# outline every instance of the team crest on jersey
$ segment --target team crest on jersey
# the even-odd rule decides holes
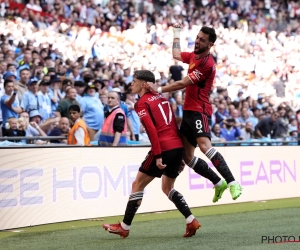
[[[189,69],[193,69],[195,67],[195,63],[192,63],[189,65]]]

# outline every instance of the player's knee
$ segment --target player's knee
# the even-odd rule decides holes
[[[205,141],[207,140],[198,142],[198,145],[202,153],[204,153],[204,154],[212,147],[210,141]]]
[[[184,160],[186,164],[190,163],[192,160],[194,156],[194,154],[186,152],[184,154]]]
[[[137,192],[145,190],[144,189],[143,183],[136,180],[134,182],[133,180],[132,187],[132,193]]]
[[[139,187],[139,183],[135,180],[134,182],[133,180],[132,187],[132,192],[134,192],[138,191]]]

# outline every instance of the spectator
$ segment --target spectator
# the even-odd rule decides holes
[[[171,75],[171,79],[173,79],[175,81],[181,80],[182,78],[182,71],[184,71],[183,67],[180,65],[179,65],[177,60],[174,60],[174,65],[170,66],[169,71]]]
[[[37,123],[33,121],[31,123],[29,120],[29,115],[26,111],[22,111],[19,115],[19,118],[23,118],[25,120],[25,124],[22,126],[26,125],[25,126],[26,137],[37,136],[47,136],[45,132],[39,127]],[[31,113],[32,117],[31,118],[35,115],[35,111],[32,111]]]
[[[106,91],[103,91],[101,92],[99,97],[103,106],[103,110],[105,110],[105,111],[109,109],[108,104],[108,93],[107,95]]]
[[[90,144],[90,138],[87,129],[87,127],[83,119],[80,118],[80,106],[76,104],[72,104],[69,108],[70,116],[73,126],[69,132],[68,141],[68,145],[72,145],[89,146]]]
[[[99,140],[99,146],[117,146],[126,145],[126,140],[127,126],[126,117],[124,111],[120,107],[120,96],[118,92],[112,91],[108,94],[108,103],[109,111],[105,113],[105,119],[102,128]]]
[[[263,118],[263,119],[259,121],[255,128],[255,133],[258,138],[266,138],[264,137],[275,139],[273,138],[277,138],[278,134],[278,122],[279,114],[278,112],[274,112],[270,117]]]
[[[68,136],[70,130],[70,126],[69,119],[65,117],[62,117],[59,122],[58,126],[54,128],[50,132],[48,135],[49,137],[52,136]],[[67,139],[64,139],[60,140],[50,140],[51,143],[63,143],[67,144]]]
[[[16,82],[16,75],[12,72],[7,71],[3,76],[3,79],[6,80],[11,80],[12,82]]]
[[[75,104],[79,106],[81,105],[76,101],[76,97],[77,93],[75,88],[71,87],[66,90],[66,97],[60,101],[58,106],[55,112],[55,115],[58,117],[66,117],[70,119],[69,107],[74,104]]]
[[[48,95],[51,101],[51,113],[55,111],[60,101],[64,97],[59,89],[61,81],[59,77],[56,76],[58,75],[51,75],[50,78],[48,91]],[[65,87],[63,84],[63,89],[64,91]],[[49,81],[45,80],[43,81],[47,82]]]
[[[32,110],[39,110],[41,104],[39,103],[38,92],[39,87],[38,86],[38,80],[35,78],[31,78],[33,79],[30,79],[27,85],[28,86],[28,90],[23,94],[21,104],[21,108],[25,111],[29,112]]]
[[[66,96],[66,92],[67,88],[72,87],[73,85],[72,81],[69,79],[64,79],[62,82],[62,89],[60,97],[59,95],[60,100],[58,102]],[[58,87],[58,92],[59,94],[60,90]]]
[[[235,126],[235,120],[231,118],[230,118],[223,121],[225,125],[226,128],[221,128],[220,135],[220,137],[222,137],[227,141],[232,141],[239,140],[241,137],[241,133],[239,128]]]
[[[46,81],[42,80],[41,79],[38,83],[39,88],[40,90],[38,93],[39,112],[44,121],[51,117],[52,111],[51,104],[51,100],[48,94],[49,92],[49,87],[50,83]]]
[[[29,68],[24,68],[20,70],[20,80],[16,83],[18,87],[18,97],[20,103],[25,92],[27,92],[27,85],[30,79],[30,72]]]
[[[76,101],[81,104],[81,103],[83,96],[86,86],[86,84],[82,81],[75,81],[74,86],[74,87],[76,90]]]
[[[140,123],[140,127],[139,140],[140,142],[149,143],[150,143],[150,140],[146,132],[145,127],[141,124]]]
[[[241,110],[241,115],[237,118],[237,122],[241,125],[241,128],[244,128],[247,122],[251,122],[252,126],[253,124],[253,130],[254,128],[258,122],[257,118],[256,118],[252,116],[250,116],[250,113],[248,108],[247,107],[243,107]]]
[[[93,84],[91,84],[87,86],[85,91],[86,93],[81,100],[81,106],[83,113],[83,117],[87,125],[87,129],[89,133],[91,140],[93,140],[95,135],[102,127],[102,126],[104,119],[104,109],[102,104],[100,100],[95,95],[98,90]]]
[[[215,123],[212,128],[211,131],[211,139],[214,140],[220,140],[222,142],[226,141],[223,137],[221,133],[221,128],[219,124]]]
[[[287,137],[288,135],[289,123],[288,116],[286,114],[286,109],[283,107],[281,107],[279,108],[278,109],[279,116],[278,121],[278,137],[283,138]]]
[[[240,136],[242,140],[249,140],[253,138],[254,138],[254,134],[253,125],[250,120],[249,122],[248,120],[248,123],[247,121],[245,125],[241,130],[241,134]]]
[[[2,111],[3,123],[5,125],[8,119],[12,117],[17,118],[19,113],[22,111],[21,107],[19,106],[19,102],[17,98],[16,99],[17,92],[16,92],[18,88],[14,85],[13,81],[8,79],[4,81],[4,88],[5,92],[3,96],[2,94],[1,101],[1,106],[0,106]],[[2,129],[2,134],[4,134],[5,126],[3,126]]]
[[[229,117],[229,115],[226,109],[225,108],[224,104],[219,104],[218,107],[218,109],[216,113],[215,111],[216,123],[221,123],[221,122]]]
[[[131,140],[139,141],[140,127],[140,121],[139,117],[135,111],[134,108],[134,106],[136,102],[135,97],[136,95],[131,93],[131,90],[129,90],[126,95],[126,102],[128,109],[129,116],[128,114],[128,119],[130,119],[133,129],[133,136],[135,137],[134,139],[131,135],[130,141]]]
[[[6,137],[26,136],[26,132],[23,130],[19,130],[18,127],[18,121],[15,117],[8,119],[8,126],[6,126],[3,136]],[[20,140],[11,140],[11,139],[8,141],[16,142],[20,142]]]

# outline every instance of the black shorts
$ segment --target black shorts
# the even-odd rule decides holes
[[[183,157],[183,152],[184,152],[183,148],[176,148],[178,149],[174,149],[162,152],[162,163],[167,165],[165,169],[159,169],[156,165],[156,159],[153,153],[153,151],[150,151],[141,165],[139,169],[139,171],[150,176],[156,177],[160,178],[163,174],[170,178],[175,178],[179,175],[179,171]]]
[[[180,133],[186,137],[190,144],[196,147],[197,143],[196,138],[201,137],[207,137],[211,140],[210,126],[209,126],[211,122],[211,117],[199,112],[194,111],[184,110],[183,113],[183,117],[180,129]]]

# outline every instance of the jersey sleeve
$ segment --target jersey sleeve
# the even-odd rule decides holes
[[[156,158],[160,158],[161,156],[161,149],[159,140],[157,132],[150,115],[149,108],[149,106],[145,103],[136,103],[135,108],[135,110],[139,117],[141,121],[141,122],[145,128],[146,131],[152,146],[152,150]]]
[[[192,84],[196,84],[200,82],[204,82],[210,77],[215,76],[215,65],[213,65],[205,64],[203,68],[197,67],[190,72],[188,74],[189,79],[194,83]]]
[[[121,113],[117,113],[114,119],[113,124],[113,130],[116,132],[122,133],[123,129],[124,130],[125,123],[126,119],[125,121],[125,116]]]
[[[189,64],[190,62],[190,54],[192,53],[188,52],[181,52],[180,55],[183,63]]]

